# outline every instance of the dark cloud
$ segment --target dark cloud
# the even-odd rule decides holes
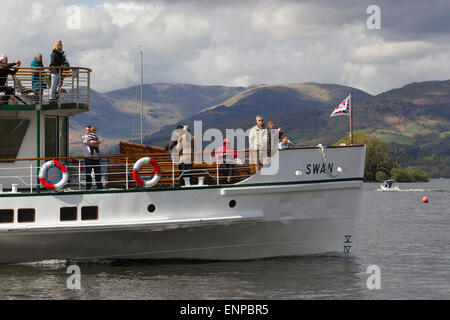
[[[257,83],[319,82],[347,84],[375,93],[414,81],[447,79],[450,72],[450,48],[449,31],[450,1],[356,1],[344,0],[338,1],[250,0],[242,1],[178,0],[174,1],[58,0],[40,0],[30,3],[24,0],[2,0],[2,11],[10,12],[9,19],[0,21],[0,27],[9,31],[14,24],[14,32],[5,32],[0,39],[0,49],[11,56],[21,58],[28,63],[36,52],[42,52],[47,60],[54,40],[62,39],[71,63],[94,68],[92,87],[101,90],[109,90],[139,83],[139,44],[143,45],[145,82],[185,82],[201,84],[246,85]],[[82,30],[68,30],[66,26],[66,6],[75,3],[82,5]],[[378,5],[381,10],[381,30],[369,30],[366,26],[368,5]],[[23,12],[29,12],[27,19],[23,19]]]

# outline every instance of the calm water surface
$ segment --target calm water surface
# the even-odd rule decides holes
[[[381,299],[450,299],[450,185],[445,183],[450,179],[435,179],[428,183],[398,184],[402,192],[378,192],[379,184],[364,184],[361,215],[358,225],[360,240],[358,254],[353,258],[322,256],[270,259],[236,262],[194,262],[176,261],[110,262],[81,264],[81,290],[69,290],[66,286],[67,276],[65,263],[59,262],[36,264],[0,265],[0,299]],[[379,265],[381,272],[381,290],[369,290],[366,285],[368,265]],[[423,195],[430,198],[429,204],[421,204]]]

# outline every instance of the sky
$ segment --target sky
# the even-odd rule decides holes
[[[3,32],[0,38],[0,54],[7,54],[10,61],[20,59],[26,67],[36,53],[43,53],[45,66],[49,64],[52,47],[55,41],[62,40],[70,65],[88,67],[93,70],[91,85],[93,89],[103,92],[140,84],[140,48],[143,53],[145,83],[161,82],[188,83],[208,85],[245,86],[257,84],[273,84],[307,82],[332,83],[352,86],[372,94],[376,94],[414,82],[450,79],[450,0],[341,1],[327,0],[312,1],[288,0],[190,0],[145,1],[93,0],[2,0],[2,12],[9,12],[0,22]],[[367,10],[371,4],[379,7],[379,16],[372,10]],[[74,5],[79,11],[79,15],[70,10]]]

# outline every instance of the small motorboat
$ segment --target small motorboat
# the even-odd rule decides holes
[[[381,185],[381,190],[392,191],[398,191],[400,190],[396,181],[394,180],[385,180]]]

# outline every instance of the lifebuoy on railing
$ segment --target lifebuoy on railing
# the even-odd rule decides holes
[[[153,159],[149,157],[145,157],[140,159],[134,164],[132,174],[135,181],[140,187],[143,187],[148,188],[154,186],[160,180],[161,176],[160,169],[158,163]],[[141,166],[150,163],[151,163],[155,171],[155,175],[154,176],[151,180],[145,181],[141,179],[139,174],[139,170]]]
[[[67,170],[63,163],[57,160],[52,160],[44,163],[41,167],[39,173],[39,179],[41,184],[48,189],[57,191],[63,188],[67,182],[69,177]],[[47,171],[52,167],[57,167],[61,172],[62,176],[60,180],[56,183],[52,183],[47,180]]]

